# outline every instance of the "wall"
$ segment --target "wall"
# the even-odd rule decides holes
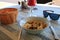
[[[0,1],[12,3],[17,3],[19,1],[17,0],[0,0]],[[22,0],[18,0],[20,1]]]

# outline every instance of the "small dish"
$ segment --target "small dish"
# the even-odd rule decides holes
[[[45,18],[39,17],[29,17],[20,21],[20,25],[22,28],[23,29],[28,33],[33,34],[38,34],[43,32],[45,28],[46,29],[49,25],[49,21]],[[35,19],[40,21],[40,22],[42,21],[46,22],[44,23],[48,25],[44,28],[42,29],[28,29],[24,27],[26,23],[30,20],[35,20]],[[42,26],[44,25],[43,23]],[[30,21],[30,22],[31,22],[32,21]]]

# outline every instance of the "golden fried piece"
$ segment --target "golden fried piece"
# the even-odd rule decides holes
[[[31,27],[31,24],[27,23],[23,26],[27,29]]]
[[[41,30],[45,28],[46,26],[47,28],[47,25],[44,21],[40,20],[29,20],[29,22],[28,20],[24,26],[26,29],[36,29]]]

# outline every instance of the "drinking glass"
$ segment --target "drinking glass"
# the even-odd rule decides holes
[[[30,8],[31,14],[33,9],[36,5],[36,0],[27,0],[28,4],[28,5]]]

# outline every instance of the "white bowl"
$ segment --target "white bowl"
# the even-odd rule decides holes
[[[49,25],[49,21],[45,18],[39,17],[29,17],[20,21],[20,25],[22,28],[23,29],[28,33],[33,34],[38,34],[43,32],[44,30],[45,29],[46,29]],[[26,29],[22,26],[29,20],[33,19],[31,20],[35,19],[42,20],[47,24],[47,27],[44,28],[44,29],[40,30],[28,29]]]

